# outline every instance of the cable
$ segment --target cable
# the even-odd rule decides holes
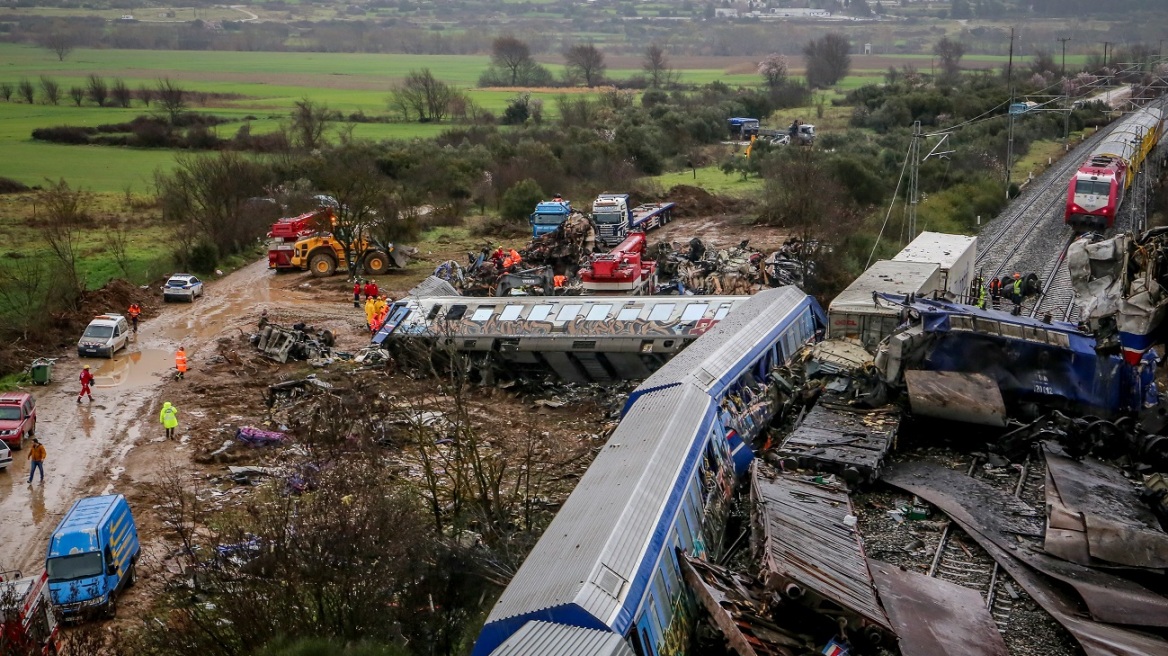
[[[889,220],[897,199],[911,155],[914,146],[910,143],[909,149],[906,153],[906,155],[894,194],[884,221],[865,265],[865,271],[870,267],[874,254]]]

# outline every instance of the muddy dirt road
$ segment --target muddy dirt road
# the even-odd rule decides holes
[[[0,475],[0,516],[4,519],[0,535],[0,569],[20,569],[29,573],[40,569],[49,534],[74,501],[83,495],[129,491],[118,489],[128,454],[135,446],[163,439],[158,417],[162,401],[171,400],[182,410],[181,387],[168,386],[174,375],[174,353],[179,345],[185,346],[193,372],[219,336],[253,325],[261,310],[279,306],[283,310],[300,306],[335,313],[345,308],[340,298],[323,309],[319,299],[298,290],[301,276],[274,276],[263,259],[208,285],[204,297],[189,305],[175,304],[164,307],[159,316],[142,323],[137,340],[113,359],[78,359],[75,352],[59,354],[51,385],[29,389],[37,397],[37,434],[47,449],[45,481],[28,484],[27,449],[13,453],[15,463]],[[96,377],[92,403],[87,399],[77,404],[78,376],[82,364],[89,364]],[[177,398],[162,398],[164,391]],[[157,294],[155,289],[142,294]]]

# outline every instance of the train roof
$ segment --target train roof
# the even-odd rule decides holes
[[[1092,149],[1090,158],[1105,156],[1117,157],[1130,161],[1144,135],[1150,131],[1154,131],[1163,120],[1163,109],[1149,106],[1142,109],[1122,119],[1118,126],[1111,131],[1099,145]]]
[[[937,263],[944,269],[952,269],[975,245],[978,237],[926,231],[921,233],[902,250],[893,257],[891,261],[897,261]]]
[[[692,385],[675,385],[650,391],[640,396],[589,468],[492,609],[478,642],[490,650],[530,620],[537,619],[599,629],[609,627],[621,635],[630,627],[656,557],[645,557],[649,549],[661,549],[686,489],[702,456],[705,435],[715,418],[715,401]]]
[[[875,263],[857,278],[829,304],[829,312],[874,312],[878,307],[873,298],[873,293],[900,294],[928,294],[940,288],[940,264],[932,262],[921,262],[882,260]]]
[[[691,382],[717,396],[726,385],[731,384],[730,373],[741,369],[740,362],[758,357],[772,340],[767,338],[779,332],[798,319],[799,312],[809,305],[821,325],[826,325],[826,317],[817,302],[796,286],[787,286],[779,288],[764,290],[753,296],[704,335],[664,365],[644,382],[631,396],[625,407],[626,411],[645,391],[680,382]],[[744,345],[752,345],[750,350],[744,352]]]
[[[634,652],[620,636],[612,632],[531,620],[490,654],[493,656],[634,656]]]
[[[1015,316],[1008,312],[1000,310],[984,309],[943,300],[917,299],[911,306],[922,315],[924,331],[931,332],[968,331],[1047,344],[1095,357],[1096,338],[1080,331],[1074,323],[1059,321],[1046,322],[1026,316]],[[882,294],[892,305],[903,302],[903,297],[891,294]]]

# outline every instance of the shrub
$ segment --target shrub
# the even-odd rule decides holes
[[[68,126],[58,126],[54,127],[33,129],[32,138],[36,140],[77,145],[89,144],[90,136],[98,132],[95,128]]]
[[[176,253],[176,259],[186,268],[196,273],[206,274],[214,271],[219,259],[219,251],[215,244],[207,240],[201,240],[190,247],[188,251]]]
[[[505,191],[502,197],[500,212],[503,218],[515,221],[525,220],[533,211],[536,204],[543,200],[544,193],[537,182],[530,177],[517,183]]]

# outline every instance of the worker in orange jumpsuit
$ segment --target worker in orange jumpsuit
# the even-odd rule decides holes
[[[134,302],[128,307],[128,314],[132,323],[133,333],[137,335],[138,329],[139,317],[141,313],[141,309],[138,303]]]
[[[181,345],[175,355],[177,374],[179,379],[183,379],[187,370],[187,359],[184,348]]]

